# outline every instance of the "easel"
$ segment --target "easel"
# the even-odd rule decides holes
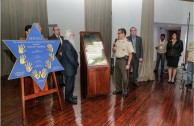
[[[25,125],[26,118],[25,107],[25,101],[27,100],[36,98],[42,96],[47,95],[53,93],[57,92],[56,93],[58,94],[58,98],[60,105],[61,110],[63,109],[62,106],[61,100],[59,92],[57,83],[56,76],[54,72],[52,72],[52,77],[54,81],[55,88],[53,89],[48,89],[48,83],[46,80],[44,87],[43,91],[42,89],[41,91],[40,89],[34,81],[33,80],[34,92],[35,93],[28,95],[25,96],[24,87],[24,78],[21,78],[20,81],[21,86],[22,98],[22,115],[23,125]]]

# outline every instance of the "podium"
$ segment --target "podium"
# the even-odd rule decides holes
[[[107,59],[102,39],[100,32],[80,32],[80,65],[81,87],[81,92],[82,96],[86,98],[93,97],[101,95],[106,95],[110,93],[110,66]]]

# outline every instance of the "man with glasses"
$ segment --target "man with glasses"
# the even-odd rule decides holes
[[[53,35],[49,37],[49,40],[60,40],[60,44],[57,51],[56,56],[60,63],[61,63],[62,59],[62,55],[61,50],[62,43],[64,39],[63,36],[60,36],[60,30],[58,26],[57,25],[53,27]],[[63,76],[64,75],[60,72],[62,71],[58,71],[54,73],[56,73],[57,82],[59,86],[60,87],[61,87],[65,86]]]
[[[118,30],[118,39],[113,45],[112,51],[114,52],[116,57],[115,72],[116,92],[115,90],[113,93],[113,94],[117,94],[122,92],[124,98],[128,96],[128,71],[130,67],[130,65],[132,58],[132,54],[134,51],[133,47],[131,42],[127,40],[126,35],[126,30],[123,28],[122,28]]]
[[[135,27],[131,27],[130,32],[130,36],[127,37],[128,40],[132,42],[134,50],[132,61],[133,75],[133,77],[134,85],[139,87],[139,85],[137,81],[138,77],[138,74],[139,62],[142,62],[143,60],[143,51],[142,42],[142,38],[138,36],[137,35],[137,29]]]

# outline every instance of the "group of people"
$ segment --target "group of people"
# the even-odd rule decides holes
[[[174,84],[175,82],[175,78],[177,73],[177,69],[180,57],[183,50],[183,43],[180,39],[177,33],[173,33],[172,36],[172,38],[167,42],[165,39],[165,34],[161,34],[161,38],[156,48],[157,50],[157,59],[155,68],[154,72],[158,72],[158,69],[160,61],[161,61],[161,74],[163,74],[164,68],[164,63],[165,59],[167,60],[168,72],[168,77],[169,75],[168,82],[169,83]],[[187,80],[185,85],[188,87],[192,87],[193,83],[194,65],[194,42],[189,42],[185,57],[185,64],[188,64],[187,71]],[[193,87],[194,89],[194,86]]]
[[[137,80],[138,78],[138,72],[139,62],[143,62],[143,55],[142,38],[138,36],[137,35],[137,30],[135,27],[131,27],[130,32],[130,36],[126,37],[126,31],[124,28],[118,29],[118,41],[116,38],[116,40],[113,44],[112,50],[116,57],[115,70],[115,76],[116,90],[112,93],[115,94],[122,93],[124,98],[128,96],[128,76],[130,69],[130,67],[132,67],[133,73],[133,82],[135,86],[139,86],[139,84]],[[167,59],[168,73],[168,83],[173,84],[175,83],[175,78],[177,73],[177,69],[179,61],[179,59],[183,50],[183,43],[179,38],[178,34],[177,33],[173,33],[171,39],[167,42],[165,39],[165,34],[161,34],[159,43],[158,44],[156,48],[157,52],[157,58],[156,65],[154,71],[154,72],[158,72],[159,64],[161,60],[161,74],[163,74],[164,70],[164,65],[165,59]],[[194,42],[190,42],[187,50],[187,54],[185,58],[186,63],[188,63],[188,67],[187,82],[185,85],[191,87],[193,83],[194,63]]]
[[[115,71],[115,75],[116,89],[113,93],[114,94],[122,93],[124,98],[128,96],[128,84],[129,78],[128,76],[132,66],[133,74],[133,84],[139,88],[138,78],[138,74],[139,62],[143,62],[143,55],[142,38],[137,35],[137,29],[134,27],[130,27],[130,36],[126,37],[126,30],[123,28],[118,29],[118,38],[113,44],[112,50],[116,57]],[[77,104],[77,96],[74,96],[73,94],[75,82],[75,76],[77,72],[77,68],[79,67],[78,56],[77,52],[74,47],[74,33],[70,30],[65,31],[64,37],[60,35],[60,30],[58,26],[53,26],[53,35],[49,37],[49,40],[60,40],[60,44],[58,48],[56,56],[59,61],[65,70],[56,72],[57,82],[60,87],[65,85],[65,101],[75,104]],[[156,66],[154,72],[158,71],[160,60],[161,62],[161,74],[164,70],[164,64],[165,58],[167,59],[168,73],[169,78],[168,79],[168,83],[174,84],[178,66],[179,58],[183,50],[183,42],[179,38],[177,33],[173,33],[172,38],[167,42],[165,39],[165,34],[161,34],[161,38],[156,48],[157,50],[157,57]],[[185,61],[188,63],[188,77],[186,86],[191,86],[193,82],[194,60],[194,42],[189,43],[189,44]],[[32,25],[27,25],[25,28],[26,38],[29,33],[31,29]],[[37,23],[37,27],[41,34],[41,27],[39,23]]]

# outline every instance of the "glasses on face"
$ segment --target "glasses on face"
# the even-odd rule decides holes
[[[59,30],[61,29],[55,29],[55,31]]]

